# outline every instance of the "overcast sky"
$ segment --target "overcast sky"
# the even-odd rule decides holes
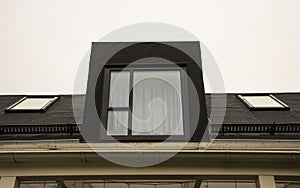
[[[0,0],[0,65],[0,94],[14,94],[18,93],[27,94],[39,93],[68,94],[73,93],[74,80],[80,63],[91,46],[91,42],[96,41],[112,31],[127,25],[143,22],[162,22],[178,26],[192,33],[207,46],[217,63],[221,71],[225,85],[225,92],[300,92],[300,0],[191,0],[187,1],[167,0],[153,0],[149,1],[137,0],[109,0],[104,1],[98,0],[18,0]]]

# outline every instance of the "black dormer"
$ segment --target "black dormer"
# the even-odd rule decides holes
[[[166,140],[177,141],[201,141],[207,126],[207,119],[205,97],[202,73],[201,54],[199,42],[111,42],[106,43],[100,42],[98,43],[93,43],[89,71],[87,93],[82,131],[84,139],[89,142],[108,141],[162,141]]]

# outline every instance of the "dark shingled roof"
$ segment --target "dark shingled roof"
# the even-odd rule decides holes
[[[291,111],[250,111],[236,96],[236,94],[226,94],[227,102],[226,111],[223,124],[221,125],[214,121],[216,117],[210,117],[211,105],[211,94],[206,94],[207,111],[210,122],[211,130],[211,134],[218,134],[220,138],[288,138],[300,138],[300,93],[288,93],[286,94],[273,94],[279,99],[290,106]],[[62,95],[59,100],[44,113],[5,113],[4,110],[24,96],[0,96],[0,140],[11,139],[39,139],[75,138],[81,138],[76,123],[73,112],[73,108],[75,108],[76,120],[80,124],[82,120],[85,96],[76,96],[72,106],[72,96],[68,95]],[[218,97],[218,94],[213,95]]]
[[[70,138],[80,138],[78,128],[73,114],[72,97],[71,95],[66,95],[64,96],[60,96],[59,100],[47,109],[45,113],[39,112],[31,112],[5,113],[4,110],[9,106],[25,96],[0,96],[0,140],[7,139],[50,139],[63,138],[61,139]],[[84,100],[84,96],[77,96],[75,101],[77,106],[83,110]],[[82,114],[79,113],[76,119],[80,123],[82,120]]]
[[[242,103],[240,101],[236,96],[236,94],[227,94],[227,103],[226,114],[224,120],[224,124],[273,124],[273,123],[277,124],[296,123],[300,123],[300,94],[296,93],[291,94],[274,94],[278,99],[287,104],[291,107],[290,111],[280,111],[275,110],[265,111],[251,111]],[[208,114],[210,113],[211,107],[210,103],[211,95],[207,95],[206,97]]]
[[[227,104],[224,120],[222,125],[218,125],[214,121],[217,117],[211,116],[210,120],[212,128],[212,134],[219,133],[219,138],[277,138],[287,138],[287,133],[289,136],[288,138],[300,138],[300,93],[287,93],[285,94],[272,94],[276,97],[283,102],[290,106],[291,110],[287,111],[280,111],[275,110],[263,111],[250,111],[236,96],[236,94],[226,94]],[[211,106],[210,102],[211,98],[211,95],[206,95],[206,99],[207,105],[208,116],[210,116]],[[216,96],[218,94],[213,94]]]

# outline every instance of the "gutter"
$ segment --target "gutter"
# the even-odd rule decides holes
[[[0,164],[38,163],[41,162],[46,163],[50,162],[77,163],[97,162],[97,163],[106,161],[102,156],[116,157],[114,158],[139,157],[147,157],[148,154],[155,157],[160,157],[166,155],[175,154],[170,160],[180,160],[180,162],[205,163],[215,162],[252,163],[288,163],[295,164],[300,162],[300,141],[271,141],[267,142],[263,141],[216,141],[213,143],[172,143],[165,143],[158,146],[157,143],[126,143],[124,149],[124,144],[118,143],[93,143],[94,150],[86,143],[46,143],[24,144],[0,144]],[[180,151],[178,146],[184,147]]]

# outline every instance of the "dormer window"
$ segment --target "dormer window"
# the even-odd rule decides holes
[[[201,66],[201,59],[199,42],[149,42],[133,43],[129,42],[111,43],[103,43],[93,43],[85,109],[84,120],[81,133],[87,142],[110,141],[162,141],[166,140],[179,141],[200,141],[207,126],[207,119],[204,88]]]
[[[188,102],[183,100],[182,95],[186,94],[182,89],[181,69],[175,68],[155,68],[155,66],[151,68],[134,68],[122,70],[110,69],[106,70],[110,76],[109,83],[109,100],[107,108],[105,110],[106,113],[102,119],[106,118],[107,132],[106,134],[112,136],[123,136],[130,137],[146,135],[147,136],[159,136],[184,135],[185,133],[183,125],[183,102]]]

